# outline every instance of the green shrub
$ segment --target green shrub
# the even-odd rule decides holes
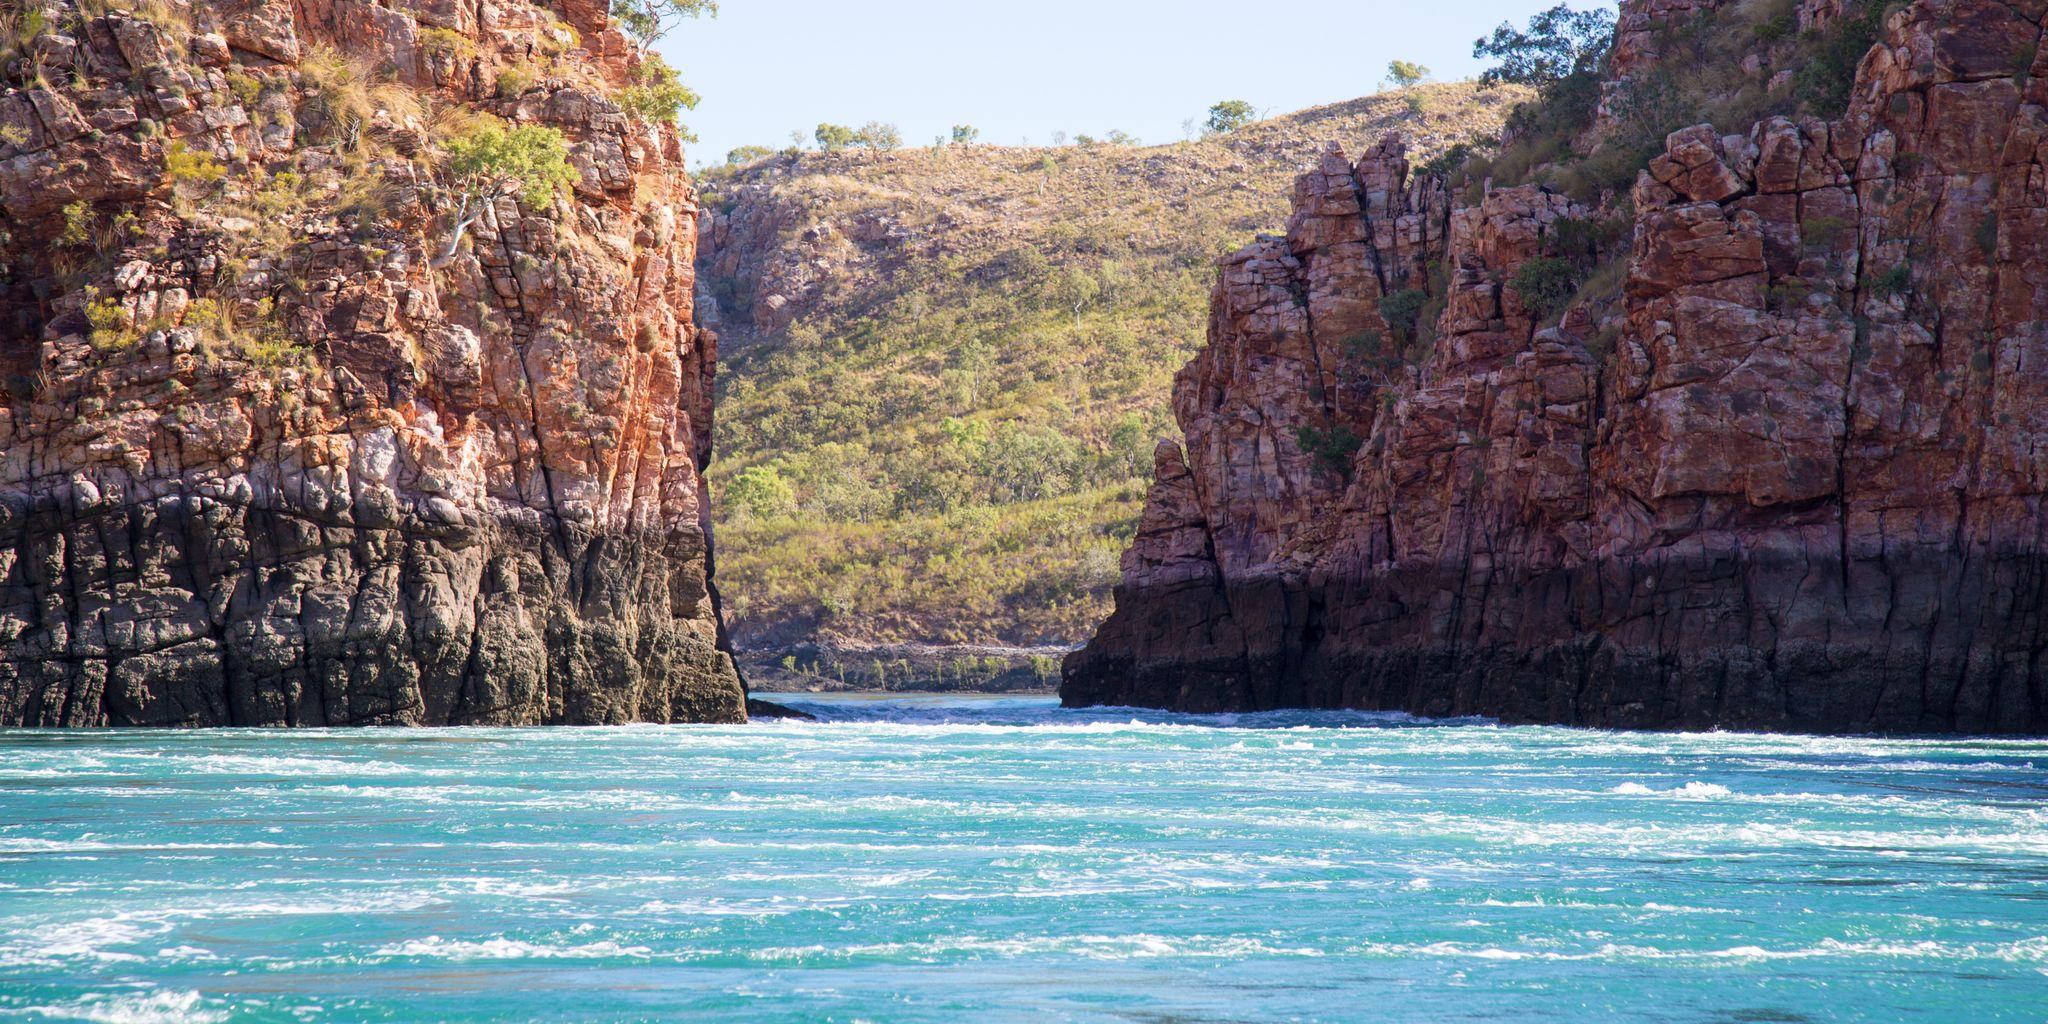
[[[509,65],[498,69],[494,84],[494,91],[498,97],[506,99],[515,99],[523,95],[540,82],[540,76],[533,68],[522,65]]]
[[[90,204],[83,199],[66,205],[62,210],[64,226],[58,238],[58,243],[67,246],[82,246],[91,241],[94,218],[94,212]]]
[[[165,151],[164,160],[164,171],[167,178],[175,184],[189,184],[204,187],[209,187],[219,182],[227,175],[226,165],[205,151],[189,149],[183,141],[173,141]]]
[[[278,318],[273,300],[267,297],[256,302],[254,317],[244,322],[232,303],[209,298],[196,300],[189,304],[184,314],[184,326],[195,330],[207,351],[227,350],[257,366],[272,368],[307,364],[311,355],[310,351],[296,342]]]
[[[734,476],[726,491],[725,499],[729,507],[738,509],[757,517],[785,516],[796,512],[797,496],[793,484],[772,466],[755,466],[743,469]]]
[[[1524,307],[1537,317],[1539,322],[1550,321],[1564,312],[1577,292],[1577,273],[1571,261],[1560,257],[1540,257],[1523,262],[1509,281],[1509,285],[1519,297]]]
[[[682,110],[695,108],[701,99],[698,94],[681,83],[677,72],[658,55],[649,53],[633,71],[634,84],[623,89],[615,97],[622,110],[632,116],[655,122],[676,122],[686,141],[695,141],[690,132],[679,123]]]
[[[852,134],[852,145],[879,151],[888,151],[900,148],[902,144],[902,134],[896,125],[877,121],[871,121]]]
[[[430,55],[459,60],[472,60],[477,54],[475,41],[465,34],[441,27],[430,27],[420,30],[418,37],[420,48]]]
[[[846,126],[829,123],[819,123],[814,132],[814,137],[820,148],[826,152],[834,152],[853,145],[857,136],[856,130]]]
[[[230,90],[236,97],[238,102],[245,108],[254,107],[260,99],[263,88],[262,80],[243,71],[235,70],[228,73],[225,77]]]
[[[1205,129],[1207,136],[1229,133],[1252,123],[1256,118],[1256,110],[1249,102],[1241,100],[1223,100],[1209,108]]]
[[[84,310],[89,326],[88,342],[94,350],[108,353],[124,351],[134,348],[141,340],[142,332],[125,308],[114,297],[101,297],[95,288],[87,288]]]
[[[1873,292],[1888,299],[1893,298],[1910,293],[1912,285],[1912,271],[1910,265],[1902,263],[1875,277],[1870,283],[1870,287]]]
[[[454,226],[443,260],[453,257],[464,234],[488,202],[500,196],[514,196],[530,209],[545,209],[559,192],[573,186],[579,176],[568,160],[568,146],[560,131],[548,126],[525,125],[509,128],[492,118],[484,120],[450,138],[445,145],[443,164],[457,201]]]
[[[1461,174],[1474,155],[1474,147],[1469,143],[1460,142],[1451,146],[1441,153],[1420,165],[1415,172],[1420,177],[1450,180],[1454,175]]]
[[[1809,111],[1823,117],[1838,117],[1846,108],[1857,67],[1879,37],[1887,5],[1881,0],[1850,0],[1843,15],[1823,29],[1808,35],[1803,59],[1795,76],[1795,94]]]
[[[1410,88],[1427,80],[1431,73],[1429,68],[1418,63],[1409,61],[1396,59],[1388,63],[1386,80],[1402,90]]]
[[[1353,431],[1342,424],[1325,431],[1312,426],[1303,426],[1297,429],[1296,440],[1300,449],[1318,471],[1349,480],[1352,476],[1354,458],[1363,440]]]
[[[1430,294],[1419,289],[1407,289],[1384,296],[1380,302],[1380,310],[1383,318],[1398,339],[1405,343],[1413,341],[1417,337],[1421,314],[1430,302]]]

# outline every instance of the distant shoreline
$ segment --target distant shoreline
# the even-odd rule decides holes
[[[801,644],[739,651],[734,654],[752,690],[759,692],[798,693],[870,692],[875,693],[941,693],[1054,694],[1058,688],[1060,662],[1077,647],[970,644],[951,645],[914,643],[875,645]]]

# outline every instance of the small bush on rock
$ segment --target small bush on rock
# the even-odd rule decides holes
[[[443,261],[453,257],[465,232],[491,200],[511,195],[532,210],[547,207],[558,193],[578,181],[577,171],[568,163],[568,146],[559,130],[546,126],[524,125],[509,128],[494,120],[484,120],[446,142],[444,167],[451,180],[457,204],[454,227]]]
[[[634,84],[620,91],[616,98],[621,108],[630,115],[649,121],[676,122],[680,132],[686,141],[694,141],[694,136],[679,123],[682,110],[695,108],[700,100],[700,95],[681,83],[677,72],[658,55],[648,54],[633,72]]]
[[[1527,309],[1540,321],[1548,321],[1563,313],[1577,292],[1576,273],[1571,261],[1558,257],[1540,257],[1525,262],[1512,277],[1509,283]]]

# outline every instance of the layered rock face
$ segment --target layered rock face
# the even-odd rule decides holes
[[[1882,42],[1863,60],[1850,110],[1839,122],[1772,120],[1731,136],[1704,126],[1675,133],[1634,190],[1634,243],[1618,314],[1597,323],[1581,305],[1549,327],[1522,269],[1568,245],[1586,212],[1537,186],[1497,190],[1435,224],[1442,197],[1385,147],[1348,168],[1335,156],[1305,178],[1287,239],[1261,242],[1225,263],[1208,350],[1182,373],[1175,396],[1186,443],[1161,445],[1156,483],[1109,623],[1065,668],[1065,702],[1222,710],[1297,706],[1384,709],[1598,726],[2020,733],[2048,732],[2048,560],[2043,553],[2048,466],[2048,76],[2037,6],[1991,0],[1921,0],[1889,18]],[[1436,348],[1410,377],[1353,373],[1332,338],[1363,322],[1419,259],[1444,265]],[[1348,423],[1364,442],[1334,465],[1323,442]]]
[[[8,384],[0,411],[0,726],[512,724],[743,720],[746,696],[721,639],[702,472],[708,458],[715,337],[692,325],[695,202],[674,125],[623,113],[617,99],[645,77],[638,48],[608,25],[604,5],[574,0],[553,9],[507,0],[479,3],[238,0],[208,6],[158,0],[139,5],[45,6],[7,58],[0,110],[0,227],[6,231],[0,350]],[[451,254],[458,199],[443,144],[478,127],[481,114],[562,133],[574,188],[529,202],[497,190]]]

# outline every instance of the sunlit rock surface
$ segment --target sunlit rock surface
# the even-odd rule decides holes
[[[1411,181],[1392,146],[1304,176],[1287,239],[1262,241],[1224,263],[1208,349],[1183,373],[1175,402],[1185,440],[1160,449],[1157,481],[1109,623],[1066,667],[1065,701],[1215,710],[1301,706],[1372,708],[1604,726],[1765,728],[1813,731],[2034,732],[2048,731],[2048,672],[2043,669],[2048,410],[2048,89],[2036,6],[1980,0],[1922,0],[1894,14],[1860,70],[1849,112],[1838,122],[1773,120],[1725,135],[1708,125],[1677,132],[1638,180],[1623,319],[1603,332],[1574,310],[1545,330],[1509,283],[1574,204],[1534,187],[1500,190],[1453,212],[1433,183]],[[1373,376],[1338,339],[1375,317],[1380,298],[1425,261],[1443,260],[1447,300],[1433,353],[1413,375]],[[1362,443],[1337,465],[1311,449],[1345,427]]]
[[[14,54],[0,97],[1,360],[7,375],[0,430],[0,725],[253,725],[610,723],[744,718],[744,693],[720,637],[701,472],[708,458],[715,338],[692,325],[696,207],[674,128],[622,114],[615,100],[641,58],[593,2],[549,10],[512,0],[480,3],[244,0],[192,7],[173,2],[85,18],[69,3],[48,6],[47,31]],[[542,210],[498,199],[445,261],[454,202],[430,155],[464,114],[559,128],[580,181]]]

